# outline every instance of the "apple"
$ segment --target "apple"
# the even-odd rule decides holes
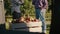
[[[26,17],[25,20],[27,23],[30,22],[30,18]]]
[[[25,21],[28,23],[31,21],[27,20]]]
[[[20,17],[19,20],[19,22],[24,22],[25,18],[24,20],[24,17]]]
[[[34,22],[39,22],[39,19],[34,19]]]
[[[30,20],[33,22],[34,22],[34,20]]]
[[[30,18],[26,18],[26,20],[30,21]]]
[[[36,22],[36,19],[34,19],[34,22]]]

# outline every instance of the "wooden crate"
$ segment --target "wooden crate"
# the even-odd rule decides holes
[[[16,23],[12,24],[11,22],[11,30],[22,31],[34,32],[42,32],[42,22],[30,22],[28,23]]]

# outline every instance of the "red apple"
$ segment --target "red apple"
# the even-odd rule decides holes
[[[30,22],[30,18],[26,18],[25,20],[27,23]]]
[[[21,17],[19,20],[19,22],[24,22],[25,18],[24,20],[24,17]]]
[[[35,20],[31,19],[32,22],[35,22],[33,21]]]
[[[36,22],[36,19],[34,19],[34,22]]]
[[[27,20],[25,21],[28,23],[31,21]]]
[[[30,21],[30,18],[26,18],[26,20]]]
[[[39,19],[34,19],[34,22],[39,22]]]

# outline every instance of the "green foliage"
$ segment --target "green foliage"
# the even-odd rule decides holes
[[[11,11],[10,0],[4,0],[4,7],[6,11],[6,15],[11,15]]]
[[[49,0],[48,1],[48,5],[51,5],[51,2],[53,1]]]
[[[32,5],[32,1],[30,0],[24,0],[24,5],[20,7],[22,8],[20,8],[23,13],[24,11],[25,16],[26,14],[33,15],[34,15],[34,6]]]
[[[20,9],[23,15],[29,14],[30,16],[34,16],[35,14],[35,10],[33,5],[32,4],[32,0],[24,0],[24,5],[21,5]],[[6,15],[11,15],[11,5],[10,0],[4,0],[4,6],[6,11]],[[48,4],[51,5],[51,0],[48,0]]]

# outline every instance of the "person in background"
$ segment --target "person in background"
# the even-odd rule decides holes
[[[37,19],[42,21],[42,33],[46,34],[44,33],[46,33],[46,28],[45,17],[46,9],[48,9],[48,1],[46,0],[32,0],[32,4],[33,4],[35,8],[36,18]]]
[[[13,21],[11,22],[15,22],[19,21],[20,16],[21,18],[21,13],[20,6],[24,4],[24,0],[11,0],[11,10],[13,18]]]

